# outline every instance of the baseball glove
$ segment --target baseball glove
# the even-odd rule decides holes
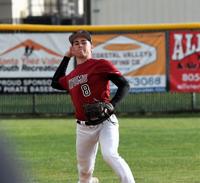
[[[97,103],[89,104],[85,104],[84,107],[84,111],[86,116],[88,120],[88,121],[93,122],[102,121],[102,122],[109,117],[110,117],[110,115],[114,113],[114,108],[112,104],[111,103],[99,102],[95,102]]]

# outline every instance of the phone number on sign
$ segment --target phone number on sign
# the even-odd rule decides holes
[[[151,76],[153,77],[149,76],[151,77],[138,77],[132,78],[129,80],[130,84],[136,87],[145,87],[143,86],[147,87],[152,86],[150,87],[155,86],[160,86],[162,83],[162,78],[160,77],[155,77]]]
[[[200,80],[200,74],[198,73],[194,73],[196,74],[191,73],[187,74],[186,73],[182,74],[182,81],[190,81],[199,82]]]

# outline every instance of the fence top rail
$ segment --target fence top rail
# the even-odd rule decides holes
[[[165,30],[170,30],[191,29],[200,29],[200,22],[195,22],[197,23],[181,23],[161,24],[145,24],[125,25],[46,25],[26,24],[0,24],[0,32],[7,31],[21,32],[19,31],[31,32],[70,32],[78,30],[83,29],[94,32],[102,32],[107,31],[105,32],[114,31],[147,31],[158,30],[156,31]]]

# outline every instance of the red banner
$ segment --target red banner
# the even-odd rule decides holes
[[[170,69],[169,68],[170,73],[169,77],[170,83],[170,91],[177,92],[200,92],[200,31],[178,31],[174,32],[170,32],[170,67],[169,65]]]

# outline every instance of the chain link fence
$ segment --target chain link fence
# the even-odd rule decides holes
[[[181,113],[200,112],[200,93],[174,93],[164,92],[162,93],[149,93],[129,94],[120,104],[117,108],[117,112],[120,114],[142,115],[147,114],[156,114],[177,113]],[[36,116],[48,116],[73,115],[74,111],[73,106],[71,102],[70,96],[65,94],[31,94],[23,95],[17,94],[13,95],[9,94],[10,95],[0,95],[0,115],[3,116],[21,115]]]

